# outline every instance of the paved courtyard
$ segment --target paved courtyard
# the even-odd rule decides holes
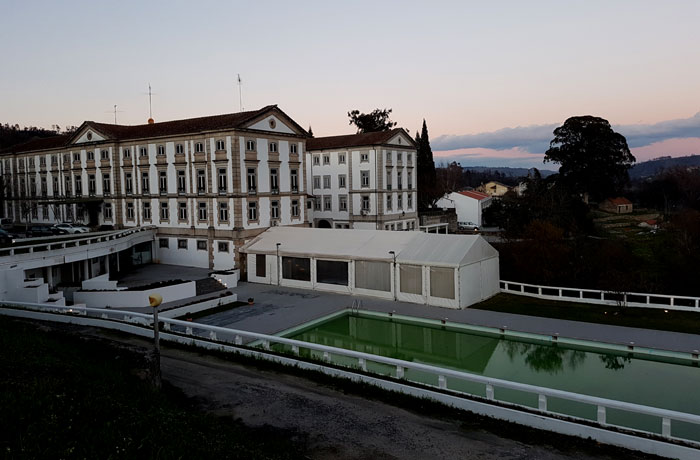
[[[173,280],[182,280],[189,281],[207,278],[210,270],[205,268],[187,267],[177,265],[159,264],[149,264],[132,269],[129,273],[119,279],[119,286],[132,287],[159,282]]]
[[[254,297],[254,305],[240,307],[201,318],[196,322],[268,334],[274,334],[346,308],[350,308],[355,300],[361,301],[361,309],[382,312],[393,312],[404,315],[434,319],[445,319],[452,322],[499,328],[504,326],[513,330],[549,335],[558,334],[563,337],[619,344],[634,342],[636,346],[687,352],[700,349],[700,335],[596,324],[488,311],[471,308],[459,310],[361,296],[330,293],[310,290],[241,282],[233,291],[238,294],[239,300],[244,301],[250,297]]]

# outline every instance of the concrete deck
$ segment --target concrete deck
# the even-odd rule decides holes
[[[132,287],[164,281],[180,279],[186,281],[192,281],[207,278],[210,270],[205,268],[189,267],[175,265],[161,264],[149,264],[134,269],[118,281],[118,286]]]
[[[237,294],[240,301],[246,301],[250,296],[256,300],[253,306],[244,306],[198,319],[196,322],[268,334],[274,334],[351,306],[354,300],[361,300],[361,309],[382,312],[394,312],[398,314],[431,319],[446,319],[453,322],[499,328],[504,326],[513,330],[549,335],[557,333],[563,337],[618,344],[628,344],[633,341],[636,346],[687,352],[700,349],[700,335],[615,326],[504,313],[473,309],[458,310],[359,296],[354,296],[244,282],[231,291]]]

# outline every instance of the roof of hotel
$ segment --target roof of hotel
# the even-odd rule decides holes
[[[433,234],[414,231],[395,231],[344,229],[329,229],[286,227],[272,227],[242,247],[242,251],[246,253],[276,254],[278,242],[280,256],[314,257],[319,258],[386,261],[390,262],[394,258],[388,251],[395,251],[397,263],[409,264],[456,267],[473,263],[489,258],[498,256],[498,252],[480,235],[455,235]]]
[[[480,192],[470,190],[468,191],[463,191],[457,192],[458,194],[471,198],[475,199],[480,201],[485,199],[490,198],[490,195]]]
[[[85,121],[75,133],[68,135],[62,135],[34,140],[5,149],[2,153],[17,153],[65,147],[87,126],[107,137],[108,140],[116,140],[120,141],[187,134],[220,130],[242,128],[245,124],[269,111],[275,109],[281,112],[297,129],[306,135],[306,131],[302,128],[275,105],[269,105],[258,110],[235,113],[201,117],[137,125],[123,125],[102,123],[91,121]]]
[[[400,133],[404,133],[411,143],[407,146],[415,148],[415,144],[413,140],[403,128],[395,128],[388,131],[373,132],[314,138],[308,139],[306,145],[307,151],[318,150],[339,149],[353,147],[385,144],[396,135]]]

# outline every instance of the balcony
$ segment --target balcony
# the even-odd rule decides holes
[[[256,188],[254,187],[249,187],[248,190],[248,195],[256,195],[257,193]]]
[[[271,194],[274,195],[279,195],[279,189],[277,188],[272,188],[271,190]]]

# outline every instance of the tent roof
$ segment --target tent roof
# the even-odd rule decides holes
[[[460,266],[497,256],[498,252],[479,235],[444,235],[415,232],[345,229],[325,229],[290,227],[272,227],[242,247],[242,252],[253,253],[276,254],[276,244],[280,243],[279,251],[280,255],[324,257],[332,258],[392,261],[393,256],[388,251],[395,251],[397,262],[449,266]]]

